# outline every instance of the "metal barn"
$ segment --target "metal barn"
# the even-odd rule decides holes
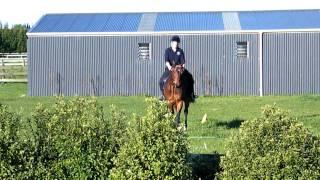
[[[196,93],[202,95],[277,95],[310,94],[320,93],[320,10],[293,10],[289,11],[260,11],[238,12],[197,12],[123,13],[62,14],[45,14],[28,33],[28,52],[29,64],[28,80],[29,96],[49,96],[57,94],[70,95],[94,95],[98,96],[133,95],[159,95],[158,81],[164,69],[164,51],[170,44],[169,40],[172,35],[180,35],[182,41],[181,46],[185,51],[187,69],[194,75]]]

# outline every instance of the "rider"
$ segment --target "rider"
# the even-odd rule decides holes
[[[162,92],[163,95],[164,91],[164,87],[165,83],[168,78],[173,64],[178,65],[183,65],[181,66],[185,67],[185,56],[183,50],[179,47],[180,43],[180,37],[176,35],[171,38],[171,47],[167,48],[165,51],[165,63],[166,67],[164,72],[160,79],[159,83],[160,89]],[[183,74],[184,75],[188,78],[191,83],[190,88],[189,86],[190,96],[191,98],[194,102],[195,98],[193,84],[193,79],[191,74],[186,70],[185,70]],[[162,95],[161,99],[165,99],[164,98]]]

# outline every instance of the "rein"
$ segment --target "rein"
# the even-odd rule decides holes
[[[177,86],[173,83],[172,82],[173,85],[172,86],[177,89],[178,89],[182,88],[182,84],[181,82],[179,86]],[[171,72],[168,78],[168,80],[172,80],[173,82],[172,78],[172,74]]]

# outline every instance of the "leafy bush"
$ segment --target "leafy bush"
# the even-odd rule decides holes
[[[19,117],[15,114],[11,112],[9,112],[8,107],[4,105],[0,105],[0,158],[0,168],[1,178],[8,178],[15,170],[14,164],[17,164],[14,162],[16,151],[15,153],[15,148],[17,145],[17,137],[18,125],[20,121]]]
[[[190,168],[187,162],[188,156],[188,147],[187,138],[184,132],[177,130],[173,122],[173,116],[168,112],[165,104],[153,99],[148,100],[149,105],[145,116],[141,118],[134,118],[135,122],[131,126],[127,126],[128,120],[126,115],[111,106],[110,118],[106,118],[102,108],[95,99],[78,97],[69,99],[61,97],[51,106],[38,105],[30,118],[22,121],[19,115],[9,111],[7,106],[0,105],[0,179],[103,179],[107,177],[114,179],[185,179],[190,177]]]
[[[125,143],[121,146],[117,156],[113,159],[115,167],[111,170],[110,177],[112,179],[185,179],[189,177],[190,173],[190,168],[187,163],[188,153],[188,148],[187,137],[183,132],[176,129],[173,123],[173,117],[167,110],[166,104],[151,98],[147,99],[148,105],[147,112],[145,116],[141,118],[135,118],[136,122],[135,125],[127,130],[126,135],[127,139]]]
[[[122,134],[117,132],[125,129],[124,128],[125,117],[118,113],[114,110],[112,114],[112,122],[107,121],[104,117],[102,107],[98,105],[95,99],[76,98],[68,101],[60,98],[53,107],[53,109],[46,108],[41,105],[37,107],[36,112],[33,116],[35,124],[34,136],[35,142],[35,161],[37,169],[35,176],[40,177],[46,177],[62,179],[63,178],[77,178],[81,179],[107,177],[112,166],[111,158],[115,157],[118,146],[118,142],[121,138]]]
[[[288,113],[274,106],[266,106],[263,110],[263,115],[259,118],[251,121],[247,121],[242,124],[240,128],[239,134],[234,135],[228,143],[226,147],[227,151],[225,156],[222,161],[222,165],[224,170],[222,177],[226,179],[231,179],[236,177],[242,179],[246,178],[253,179],[268,179],[272,178],[279,179],[297,179],[298,177],[304,179],[316,179],[320,177],[320,142],[318,137],[312,135],[306,128],[291,117],[290,117]]]
[[[29,141],[23,141],[19,138],[18,134],[20,130],[21,126],[21,117],[16,113],[11,112],[7,106],[0,104],[0,179],[10,179],[22,177],[27,173],[28,166],[29,168],[31,164],[30,153],[31,155],[30,149],[31,150]]]
[[[8,111],[8,107],[0,105],[0,143],[1,147],[0,152],[0,179],[14,178],[21,179],[74,179],[95,179],[108,177],[110,169],[114,166],[111,160],[117,153],[126,127],[126,116],[112,107],[111,118],[105,119],[101,105],[100,107],[95,99],[75,98],[68,100],[64,98],[58,98],[53,107],[46,107],[42,105],[38,105],[31,118],[28,119],[28,126],[22,126],[20,117],[14,113]],[[30,131],[23,139],[18,135],[19,130]]]

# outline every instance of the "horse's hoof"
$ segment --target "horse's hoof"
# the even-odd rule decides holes
[[[187,131],[187,126],[184,126],[184,131]]]

